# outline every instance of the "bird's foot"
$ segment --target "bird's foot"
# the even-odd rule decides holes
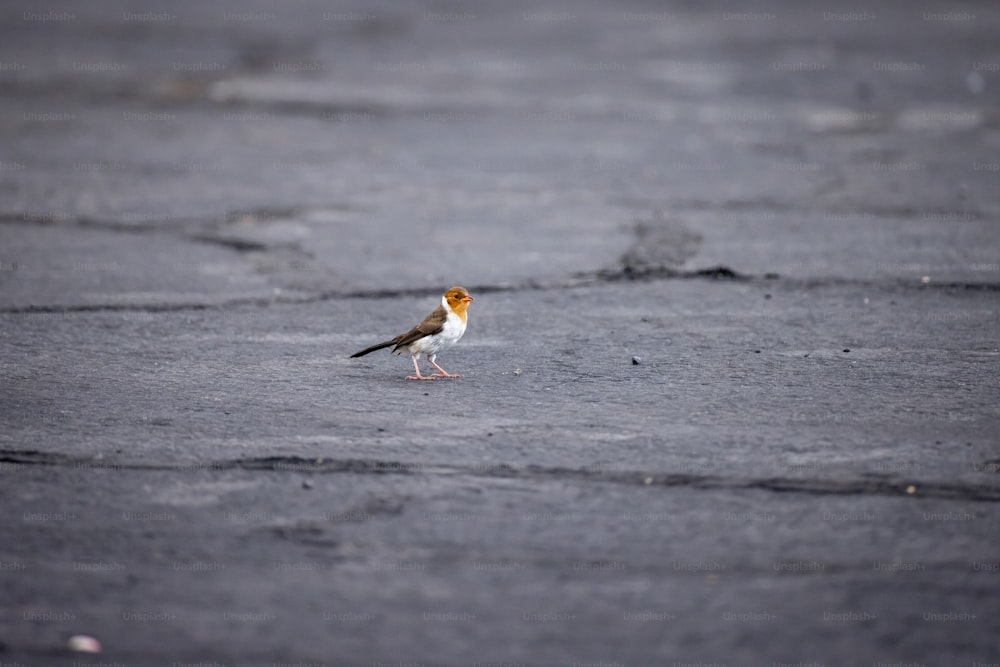
[[[436,379],[436,376],[413,375],[405,377],[408,380],[432,380]]]
[[[459,378],[463,376],[460,374],[454,374],[443,372],[439,373],[435,373],[430,377],[435,378]]]

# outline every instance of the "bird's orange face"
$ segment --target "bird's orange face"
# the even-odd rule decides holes
[[[445,293],[445,298],[450,308],[465,321],[466,318],[466,311],[470,302],[473,301],[473,298],[464,287],[456,286],[448,289]]]

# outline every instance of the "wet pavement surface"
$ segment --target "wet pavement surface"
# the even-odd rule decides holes
[[[765,1],[743,6],[642,3],[302,3],[33,4],[0,9],[0,414],[0,665],[892,665],[982,665],[1000,663],[1000,233],[1000,11],[985,2],[931,9],[897,1],[871,9]],[[380,353],[349,360],[348,354],[410,328],[457,282],[474,293],[466,337],[438,361],[462,379],[407,383],[410,360]],[[102,654],[69,652],[71,635],[98,638]]]

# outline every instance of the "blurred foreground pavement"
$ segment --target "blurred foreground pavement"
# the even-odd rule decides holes
[[[339,3],[7,3],[0,12],[0,665],[248,665],[980,665],[1000,663],[1000,157],[1000,10],[990,2],[922,7],[900,0],[868,8],[799,3]],[[438,361],[462,380],[408,384],[409,359],[346,355],[410,327],[456,282],[475,294],[467,337]],[[102,655],[69,654],[66,640],[77,633],[100,639]]]

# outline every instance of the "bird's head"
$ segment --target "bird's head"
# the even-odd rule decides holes
[[[464,319],[469,303],[474,299],[465,288],[461,286],[455,286],[448,289],[444,294],[444,298],[450,309]]]

